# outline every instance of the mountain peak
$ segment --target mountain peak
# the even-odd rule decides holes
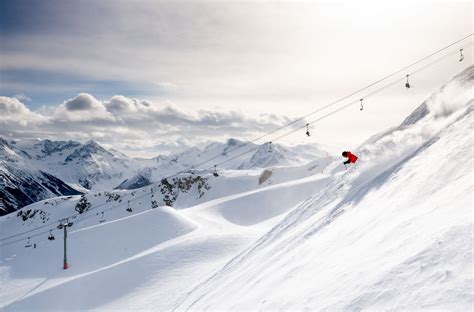
[[[105,148],[100,145],[100,144],[93,140],[88,140],[90,141],[85,142],[81,148],[80,149],[86,152],[93,153],[102,152],[109,153]]]
[[[234,138],[229,138],[226,143],[226,145],[231,146],[235,146],[239,145],[244,144],[244,142],[236,139]]]
[[[106,154],[110,156],[114,156],[112,154],[96,142],[92,140],[90,140],[86,142],[86,143],[79,147],[75,149],[73,153],[68,156],[65,160],[66,163],[71,161],[75,159],[87,159],[92,157],[92,155],[97,154]]]
[[[88,146],[101,148],[101,145],[94,140],[89,140],[85,142],[83,146]]]

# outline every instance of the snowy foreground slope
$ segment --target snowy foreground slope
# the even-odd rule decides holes
[[[25,248],[26,239],[1,247],[0,280],[0,308],[6,311],[125,310],[179,311],[184,310],[331,310],[433,310],[470,311],[474,305],[473,266],[473,165],[472,161],[474,108],[472,97],[474,67],[470,67],[427,100],[399,126],[371,138],[356,151],[361,161],[346,171],[338,159],[325,159],[303,166],[268,168],[274,173],[261,184],[262,170],[223,171],[220,178],[210,178],[211,189],[198,201],[192,192],[178,199],[174,208],[162,206],[153,209],[150,185],[133,191],[117,190],[110,193],[88,194],[92,208],[74,219],[68,241],[70,269],[62,270],[62,234],[57,230],[53,230],[56,240],[48,242],[46,234],[30,239],[38,248]],[[24,221],[13,214],[0,218],[0,239],[74,213],[79,196],[54,198],[21,209],[42,211]],[[129,201],[134,212],[124,211]]]
[[[355,168],[332,181],[328,185],[294,209],[277,225],[249,248],[235,257],[222,268],[194,289],[176,309],[242,310],[249,309],[267,310],[310,309],[323,310],[396,309],[445,309],[455,311],[467,311],[473,309],[474,299],[473,272],[473,167],[472,159],[473,107],[472,92],[474,70],[471,66],[426,102],[400,126],[370,140],[360,148],[361,161]]]
[[[176,210],[169,207],[150,208],[151,198],[143,195],[149,195],[146,188],[135,191],[116,191],[123,199],[121,203],[111,202],[103,207],[106,221],[100,224],[101,215],[92,210],[73,220],[74,225],[69,237],[69,255],[71,267],[67,270],[61,270],[62,252],[62,238],[56,230],[57,239],[51,243],[45,236],[30,241],[37,244],[37,248],[23,248],[26,241],[2,247],[2,264],[0,274],[2,281],[0,301],[7,311],[80,309],[107,308],[169,310],[192,284],[196,284],[215,270],[269,229],[278,220],[278,216],[295,206],[302,198],[310,195],[314,189],[322,187],[327,179],[310,177],[275,185],[265,186],[260,189],[222,197],[184,210]],[[23,209],[41,209],[49,214],[50,219],[59,218],[70,215],[79,197],[71,198],[64,197],[37,203]],[[8,233],[16,233],[22,228],[33,228],[41,224],[41,219],[36,216],[20,224],[16,216],[10,215],[2,218],[2,238]],[[103,195],[91,198],[92,205],[103,204]],[[124,205],[129,199],[133,208],[133,214],[126,212]],[[257,212],[251,208],[256,206],[262,208]],[[248,182],[248,176],[242,180]]]

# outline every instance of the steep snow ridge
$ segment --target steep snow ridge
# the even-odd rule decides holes
[[[12,166],[9,162],[0,161],[0,197],[4,205],[4,209],[0,210],[0,216],[16,211],[17,207],[25,206],[43,199],[63,195],[76,195],[80,193],[56,177],[44,172],[26,168],[21,170],[14,162]]]
[[[451,88],[445,87],[431,99],[440,99],[426,104],[430,111],[422,114],[418,121],[404,124],[370,140],[360,148],[361,162],[342,176],[335,176],[325,189],[315,194],[291,212],[276,226],[248,249],[237,256],[204,282],[195,286],[194,290],[177,306],[175,310],[292,310],[348,310],[375,309],[379,310],[426,309],[470,310],[473,304],[473,285],[472,250],[473,234],[472,206],[473,178],[472,155],[473,143],[469,133],[473,133],[472,72],[472,66],[446,84],[462,86],[457,90],[467,95],[459,103],[449,103],[449,97],[442,94]],[[440,109],[438,105],[457,109]]]
[[[473,90],[472,90],[474,78],[474,65],[471,66],[456,76],[449,82],[442,87],[440,91],[433,94],[427,101],[427,105],[430,112],[434,118],[446,117],[457,111],[461,110],[465,107],[467,103],[473,99]]]
[[[381,170],[407,157],[412,154],[424,144],[437,137],[438,133],[461,118],[472,109],[474,103],[472,90],[474,78],[474,66],[471,66],[446,83],[442,88],[423,103],[398,126],[371,138],[359,147],[357,152],[360,156],[359,171],[365,173],[360,177],[366,180]],[[448,101],[451,97],[452,101]]]
[[[8,141],[1,138],[0,139],[0,155],[4,161],[13,162],[17,162],[21,161],[21,157],[15,152],[13,148]]]

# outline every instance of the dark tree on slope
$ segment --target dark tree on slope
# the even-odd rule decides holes
[[[91,203],[88,202],[84,194],[80,199],[78,203],[76,204],[75,209],[80,214],[81,214],[86,211],[91,207]]]
[[[159,184],[160,191],[163,196],[163,202],[168,206],[173,206],[178,197],[180,193],[186,193],[190,191],[193,185],[197,185],[197,190],[200,199],[204,195],[206,191],[210,189],[210,186],[207,184],[208,178],[204,178],[200,176],[190,175],[192,176],[175,178],[171,179],[172,182],[169,182],[167,178],[162,179],[160,185]]]

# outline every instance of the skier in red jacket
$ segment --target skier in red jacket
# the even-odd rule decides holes
[[[344,151],[341,156],[349,158],[347,160],[343,162],[344,165],[352,163],[356,163],[356,162],[358,158],[355,154],[353,154],[349,151]]]

